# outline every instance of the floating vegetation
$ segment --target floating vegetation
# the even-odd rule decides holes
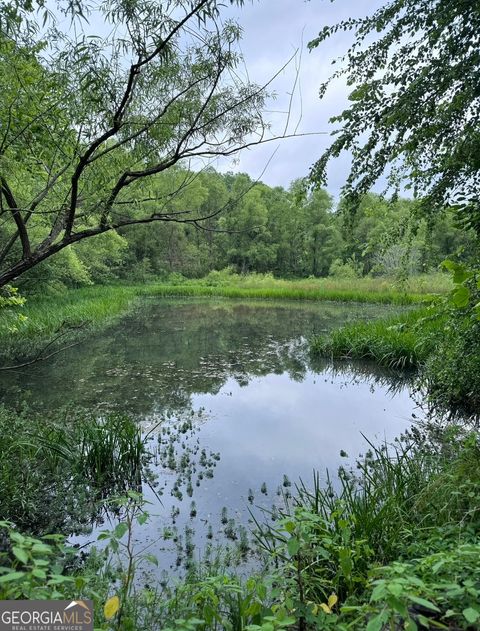
[[[276,505],[273,505],[272,508],[270,516],[272,521],[277,521],[279,517],[279,513],[278,509]]]
[[[192,559],[195,548],[195,545],[193,541],[194,531],[188,524],[185,528],[185,553],[188,559]]]
[[[267,486],[265,482],[263,482],[260,489],[262,494],[266,495],[268,494],[267,487]]]
[[[220,459],[220,452],[210,452],[204,448],[200,449],[198,444],[199,438],[194,442],[195,433],[199,431],[199,425],[194,421],[204,414],[205,409],[201,408],[196,414],[194,410],[190,411],[186,420],[180,420],[167,414],[163,420],[164,424],[158,437],[158,446],[156,455],[158,460],[158,466],[170,471],[177,473],[177,477],[170,491],[171,496],[181,502],[186,494],[189,498],[193,498],[194,486],[199,488],[203,479],[213,479],[213,471]]]
[[[236,530],[236,523],[234,519],[228,519],[228,522],[224,530],[224,532],[227,538],[233,541],[237,540],[238,536]]]
[[[239,525],[239,539],[238,548],[240,553],[243,558],[249,553],[250,547],[247,530],[243,525]]]

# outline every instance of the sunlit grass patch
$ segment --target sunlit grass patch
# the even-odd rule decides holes
[[[392,289],[379,291],[370,291],[342,288],[330,288],[319,286],[298,286],[292,281],[290,285],[278,285],[261,287],[235,286],[213,286],[188,284],[180,285],[157,285],[148,289],[148,294],[163,296],[214,296],[218,297],[275,300],[302,300],[371,303],[406,305],[419,303],[429,299],[427,294],[409,294]]]

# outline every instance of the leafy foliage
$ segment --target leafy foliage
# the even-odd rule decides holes
[[[161,221],[197,225],[211,216],[189,208],[175,209],[175,196],[192,182],[172,177],[164,190],[157,186],[157,177],[184,161],[233,155],[242,147],[262,143],[268,128],[261,114],[267,88],[243,80],[235,70],[241,60],[237,45],[242,31],[233,21],[220,21],[221,4],[213,0],[190,2],[116,1],[92,6],[79,1],[59,3],[71,16],[72,28],[62,32],[56,16],[41,2],[8,2],[0,8],[0,69],[1,81],[0,117],[4,124],[0,146],[0,214],[7,220],[0,251],[0,287],[72,244],[123,226]],[[90,35],[85,25],[90,16],[95,24],[104,25],[108,36]],[[45,15],[43,26],[39,22],[39,12]]]
[[[369,16],[362,19],[348,19],[331,27],[325,26],[309,45],[311,49],[318,47],[337,32],[355,30],[355,41],[342,59],[343,65],[332,77],[344,77],[352,88],[349,107],[331,120],[339,124],[334,142],[313,167],[312,176],[318,182],[325,182],[327,161],[348,149],[353,155],[352,169],[346,184],[346,192],[351,196],[366,193],[385,171],[395,191],[402,184],[423,196],[422,205],[424,211],[430,212],[448,205],[453,206],[464,225],[480,230],[479,197],[480,165],[476,148],[479,135],[478,118],[480,102],[477,88],[480,70],[478,36],[480,17],[477,4],[468,0],[397,0],[386,3]],[[329,80],[322,87],[320,93],[324,94],[328,86]]]

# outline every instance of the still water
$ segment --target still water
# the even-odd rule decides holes
[[[339,456],[342,449],[352,461],[368,448],[364,437],[374,441],[391,441],[409,427],[416,406],[409,389],[408,376],[386,372],[366,362],[338,363],[311,360],[307,342],[312,336],[357,319],[370,319],[392,313],[392,308],[367,305],[320,303],[245,302],[230,300],[165,299],[144,301],[138,309],[104,332],[26,371],[1,376],[0,401],[25,401],[47,411],[69,406],[94,410],[98,415],[117,408],[134,416],[150,434],[149,447],[155,454],[150,466],[155,483],[143,485],[153,518],[138,537],[151,542],[153,550],[165,549],[164,563],[176,566],[182,559],[178,540],[191,539],[198,556],[207,544],[225,536],[239,540],[238,524],[245,524],[258,505],[269,510],[279,502],[280,493],[290,492],[300,477],[308,483],[314,470],[333,472],[346,461]],[[178,529],[177,544],[164,540],[165,529]]]

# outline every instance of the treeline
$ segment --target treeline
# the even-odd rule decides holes
[[[169,220],[124,228],[91,238],[65,249],[25,275],[20,284],[28,287],[49,285],[57,288],[125,280],[142,282],[180,274],[189,278],[202,277],[212,270],[231,267],[239,273],[270,272],[280,277],[337,276],[350,277],[372,275],[404,276],[431,271],[444,259],[455,254],[467,259],[474,253],[474,235],[456,228],[451,215],[446,212],[432,223],[424,219],[412,223],[415,202],[403,198],[393,202],[369,193],[360,202],[354,213],[341,200],[338,205],[325,190],[308,191],[301,180],[294,181],[287,190],[252,181],[247,174],[221,174],[212,169],[196,173],[178,169],[156,178],[152,212],[157,211],[158,199],[164,199],[162,211],[169,214]],[[184,214],[205,218],[202,222],[181,223]],[[135,214],[135,202],[127,211]]]

